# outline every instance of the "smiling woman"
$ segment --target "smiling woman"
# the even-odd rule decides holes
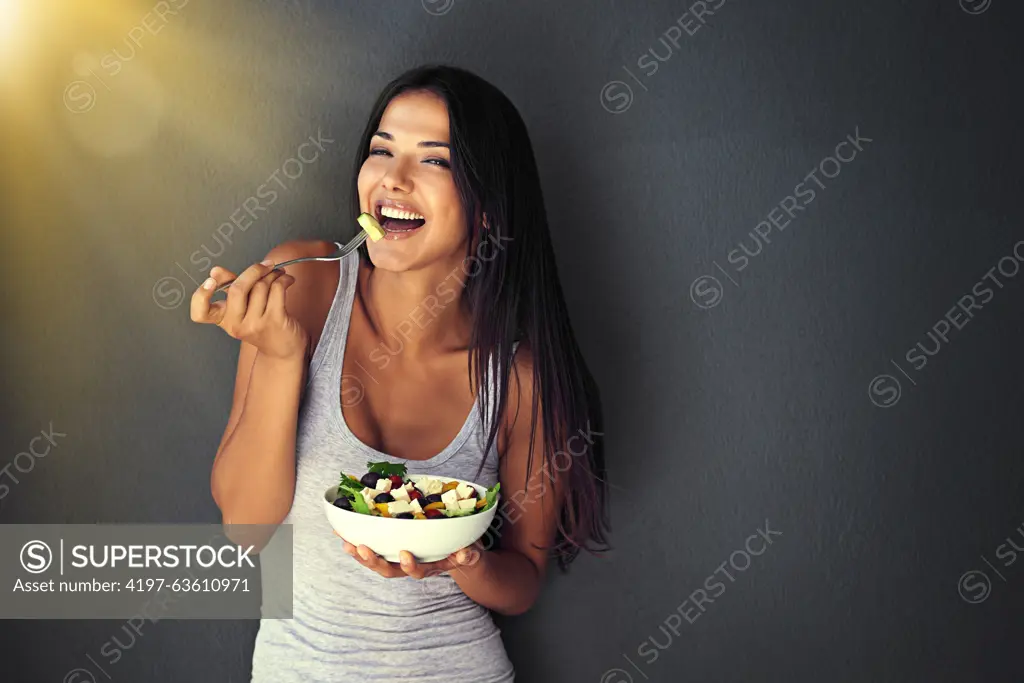
[[[466,220],[452,171],[447,107],[443,98],[429,91],[412,91],[400,94],[391,100],[370,140],[368,155],[359,168],[357,187],[361,203],[374,212],[386,232],[388,242],[403,241],[403,249],[399,250],[388,244],[366,246],[373,265],[390,270],[433,262],[439,254],[452,253],[453,247],[464,245],[467,235]],[[394,192],[395,187],[416,187],[415,193]],[[422,233],[423,240],[405,242]],[[427,230],[427,220],[438,230]]]
[[[309,261],[275,271],[272,263],[333,252],[333,241],[288,242],[272,249],[266,261],[246,269],[228,289],[228,301],[210,304],[212,290],[235,274],[215,266],[211,286],[193,294],[192,320],[215,323],[241,342],[232,410],[214,462],[210,488],[227,524],[292,524],[292,546],[275,536],[260,554],[266,607],[269,586],[291,585],[294,619],[262,619],[253,654],[254,683],[331,682],[344,678],[505,683],[515,675],[490,612],[521,615],[538,599],[550,556],[565,570],[580,550],[607,546],[603,452],[599,439],[572,447],[578,433],[601,434],[600,396],[573,336],[556,269],[536,165],[526,128],[514,106],[498,89],[470,72],[445,65],[412,69],[388,85],[377,100],[357,148],[352,213],[374,214],[387,238],[366,243],[339,262]],[[394,563],[336,536],[323,512],[323,492],[344,472],[364,472],[368,462],[399,465],[411,474],[456,479],[501,491],[502,532],[497,548],[476,542],[439,561],[425,562],[403,549]],[[366,368],[388,339],[399,340],[375,373]],[[421,580],[437,575],[446,589],[425,591]]]

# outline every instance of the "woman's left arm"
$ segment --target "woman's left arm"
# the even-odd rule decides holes
[[[522,343],[516,354],[517,372],[513,372],[510,381],[505,434],[507,444],[498,470],[502,503],[496,513],[501,517],[494,532],[499,540],[494,550],[478,551],[479,558],[470,564],[464,564],[454,557],[450,574],[466,595],[478,603],[501,614],[516,615],[527,611],[537,599],[543,585],[549,549],[555,537],[561,497],[564,491],[564,479],[553,466],[543,466],[544,434],[540,400],[533,406],[533,373],[531,353]],[[528,471],[532,409],[536,410],[537,424],[533,437],[533,462]],[[471,553],[471,549],[465,549],[459,553]]]

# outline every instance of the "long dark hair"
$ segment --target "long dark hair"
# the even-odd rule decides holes
[[[533,355],[533,389],[528,473],[542,472],[545,482],[560,471],[565,478],[554,551],[560,568],[565,570],[581,549],[592,551],[608,549],[605,470],[602,438],[603,424],[599,392],[575,341],[558,276],[537,168],[526,126],[514,105],[498,88],[468,70],[446,65],[424,65],[405,72],[386,86],[377,99],[356,151],[352,198],[358,211],[358,188],[355,182],[387,105],[395,96],[408,91],[430,91],[445,100],[449,114],[452,174],[467,218],[467,230],[470,236],[467,259],[477,241],[486,235],[503,248],[490,248],[471,277],[467,277],[462,296],[472,315],[469,368],[470,381],[481,391],[480,414],[489,428],[485,453],[492,448],[506,407],[512,361],[511,349],[514,341],[526,341]],[[544,437],[543,466],[533,467],[538,394],[541,400]],[[493,359],[498,396],[496,403],[489,395],[483,359]],[[474,216],[486,213],[488,229],[482,233]],[[365,244],[360,256],[369,263]],[[494,409],[489,417],[485,415],[488,405]]]

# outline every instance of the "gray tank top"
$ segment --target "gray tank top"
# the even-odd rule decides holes
[[[460,431],[444,450],[423,462],[398,459],[362,443],[348,428],[342,415],[342,363],[358,276],[359,250],[341,259],[339,284],[320,339],[311,359],[307,386],[299,411],[296,450],[297,465],[294,501],[284,523],[293,525],[292,619],[261,619],[252,660],[252,683],[336,683],[340,680],[493,683],[514,682],[514,672],[489,611],[467,597],[448,574],[422,579],[381,577],[346,554],[325,515],[321,502],[326,488],[338,482],[341,471],[362,476],[369,460],[406,464],[409,474],[429,474],[467,479],[489,487],[498,480],[498,456],[494,445],[485,455],[486,429],[479,416],[479,396]],[[273,577],[288,559],[278,533],[260,554],[266,615],[269,586],[282,584]],[[494,388],[493,369],[488,378]],[[476,476],[482,459],[485,466]]]

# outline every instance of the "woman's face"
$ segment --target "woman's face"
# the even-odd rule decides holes
[[[439,262],[444,264],[461,262],[466,250],[467,234],[465,216],[452,173],[448,114],[445,102],[433,93],[407,92],[392,99],[384,112],[376,134],[371,138],[368,154],[359,172],[358,183],[361,211],[374,215],[388,231],[385,238],[376,242],[366,241],[368,253],[375,267],[396,271],[413,270]],[[394,204],[391,209],[419,214],[424,221],[388,221],[388,199]]]

